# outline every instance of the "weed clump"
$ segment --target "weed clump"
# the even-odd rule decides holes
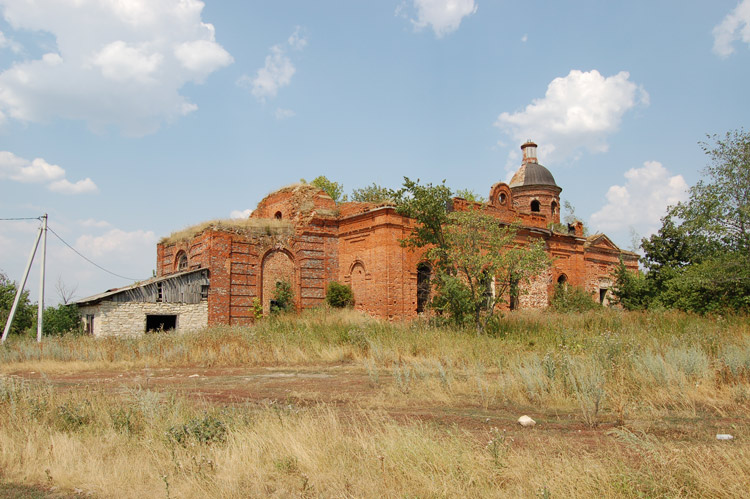
[[[333,308],[346,308],[354,306],[354,297],[353,292],[350,286],[333,281],[328,284],[326,294],[326,303]]]
[[[558,312],[584,312],[597,309],[601,306],[593,299],[591,295],[582,288],[565,284],[557,284],[555,288],[554,294],[550,304],[551,308]]]
[[[203,445],[222,443],[226,442],[227,429],[226,425],[220,420],[213,416],[207,416],[202,418],[196,418],[192,419],[185,424],[173,426],[167,431],[168,440],[182,446],[186,446],[195,443]]]

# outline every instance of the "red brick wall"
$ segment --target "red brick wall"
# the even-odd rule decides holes
[[[532,216],[533,218],[543,217],[545,227],[551,223],[560,223],[560,200],[559,196],[561,189],[558,187],[526,186],[512,188],[514,206],[518,213]],[[538,201],[540,205],[540,211],[536,213],[531,211],[531,204],[534,200]],[[552,207],[553,202],[556,208],[553,214]]]
[[[338,214],[329,211],[333,200],[317,191],[286,189],[268,196],[252,215],[257,217],[281,210],[283,217],[291,217],[295,228],[293,234],[248,234],[209,229],[185,241],[157,245],[157,272],[160,276],[177,272],[177,254],[184,250],[189,257],[189,268],[208,268],[210,279],[208,302],[209,324],[250,324],[253,319],[253,301],[259,299],[266,313],[278,279],[292,282],[296,304],[300,309],[324,305],[326,285],[333,280],[352,285],[357,308],[382,318],[407,318],[416,316],[417,300],[417,268],[427,249],[403,248],[400,242],[410,234],[414,221],[397,214],[393,207],[359,203],[345,203],[337,208]],[[556,216],[548,210],[551,200],[559,201],[558,192],[546,192],[510,190],[506,184],[498,183],[491,190],[491,204],[482,208],[505,223],[520,220],[525,228],[519,234],[520,238],[542,238],[552,259],[551,270],[533,285],[533,293],[522,302],[529,306],[542,306],[551,296],[558,278],[565,273],[568,284],[584,287],[598,299],[599,289],[607,285],[622,253],[629,270],[637,270],[637,256],[619,251],[605,238],[585,238],[580,235],[555,234],[547,228],[552,220],[559,221],[559,209]],[[538,214],[526,213],[522,205],[530,196],[539,196],[544,211]],[[456,198],[453,209],[468,209],[471,203]],[[313,210],[300,211],[301,201],[312,202]],[[501,191],[509,197],[502,206],[495,199]]]
[[[263,259],[261,273],[262,290],[261,297],[264,313],[269,313],[270,309],[270,301],[276,298],[276,282],[286,282],[291,283],[293,291],[298,289],[295,268],[295,264],[293,256],[287,251],[282,249],[273,249],[266,254]],[[299,299],[299,295],[295,293],[295,302]]]

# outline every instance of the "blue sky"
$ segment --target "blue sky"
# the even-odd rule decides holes
[[[744,126],[750,111],[750,0],[601,2],[592,0],[561,2],[468,0],[295,1],[99,0],[0,0],[0,218],[49,215],[50,227],[83,254],[115,274],[146,279],[155,267],[155,243],[161,236],[204,220],[242,215],[273,189],[322,174],[343,184],[347,192],[374,183],[398,188],[404,176],[473,190],[486,196],[493,182],[507,180],[520,163],[520,144],[529,138],[538,142],[540,161],[551,170],[580,219],[628,249],[632,232],[644,236],[656,230],[667,205],[683,199],[707,161],[697,141]],[[79,297],[130,283],[89,265],[51,235],[48,252],[48,301],[58,301],[54,283],[59,279]],[[0,222],[0,270],[19,281],[38,226],[37,222]],[[33,272],[29,286],[35,299],[37,278]]]

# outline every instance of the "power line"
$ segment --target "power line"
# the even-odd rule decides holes
[[[19,218],[0,218],[0,221],[13,221],[32,220],[40,220],[43,218],[41,217],[23,217]]]
[[[54,230],[48,226],[48,230],[54,234],[58,239],[75,253],[82,258],[91,264],[104,271],[108,273],[117,277],[136,282],[142,279],[135,279],[117,274],[109,270],[108,270],[94,262],[82,254],[78,251],[72,246],[64,240]]]

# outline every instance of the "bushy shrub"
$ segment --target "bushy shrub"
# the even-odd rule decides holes
[[[295,307],[294,302],[294,296],[291,283],[287,281],[279,281],[276,283],[275,294],[275,299],[271,301],[270,310],[272,314],[276,314],[280,312],[293,311]]]
[[[43,331],[45,335],[60,335],[68,333],[79,334],[83,332],[83,330],[77,305],[73,304],[67,305],[61,304],[56,307],[48,307],[44,310],[43,319]]]
[[[550,304],[551,308],[559,312],[581,312],[595,309],[601,307],[586,290],[580,287],[563,284],[556,285],[554,294]]]
[[[328,284],[326,294],[326,301],[328,305],[334,308],[341,308],[352,307],[354,304],[354,299],[353,292],[350,286],[333,281]]]

